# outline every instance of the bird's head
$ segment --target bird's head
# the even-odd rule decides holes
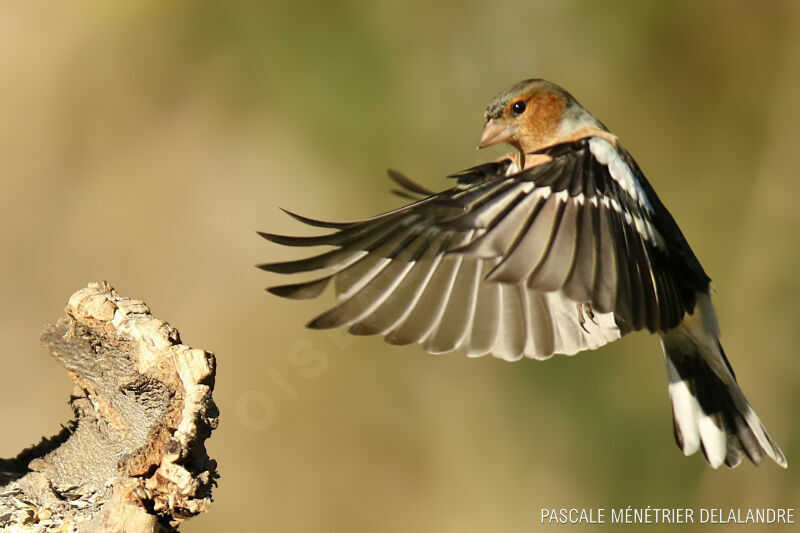
[[[497,95],[487,108],[485,114],[486,122],[480,142],[479,149],[504,142],[509,143],[523,153],[530,153],[540,149],[563,141],[582,129],[597,128],[605,130],[604,126],[587,111],[565,90],[556,84],[540,79],[529,79],[520,82]]]

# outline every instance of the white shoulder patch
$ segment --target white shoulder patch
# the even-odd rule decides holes
[[[605,139],[598,137],[592,137],[589,141],[590,151],[599,162],[608,167],[611,177],[619,184],[621,188],[650,213],[654,212],[648,197],[626,162],[624,161],[615,147]]]

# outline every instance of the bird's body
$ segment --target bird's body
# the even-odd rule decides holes
[[[417,200],[408,206],[359,222],[331,223],[292,215],[308,224],[335,230],[319,237],[287,237],[262,233],[269,240],[292,246],[334,245],[335,250],[297,261],[261,265],[262,269],[283,273],[330,269],[330,274],[312,281],[271,288],[272,293],[291,298],[313,298],[333,282],[339,303],[309,323],[313,329],[346,326],[355,335],[381,334],[392,344],[420,343],[429,353],[463,352],[470,356],[489,354],[511,361],[526,357],[539,359],[597,348],[632,331],[646,329],[661,336],[666,362],[676,441],[687,456],[701,448],[711,466],[736,466],[745,454],[757,465],[765,454],[785,467],[786,460],[744,398],[720,344],[718,326],[709,293],[709,279],[671,215],[663,205],[632,157],[606,128],[561,87],[543,80],[525,80],[498,95],[488,107],[480,147],[507,142],[519,152],[455,174],[456,185],[436,195],[392,170],[389,175],[404,188],[402,195]]]

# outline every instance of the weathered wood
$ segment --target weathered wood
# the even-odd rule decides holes
[[[41,342],[66,368],[75,385],[70,401],[75,417],[59,434],[23,451],[14,459],[0,460],[0,527],[21,531],[151,532],[173,530],[182,522],[208,509],[217,476],[215,462],[207,456],[204,443],[217,424],[218,412],[212,398],[215,374],[215,357],[210,353],[181,344],[177,329],[152,316],[143,302],[119,296],[107,283],[93,283],[70,297],[64,317],[43,331]]]

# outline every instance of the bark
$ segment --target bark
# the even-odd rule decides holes
[[[22,451],[16,458],[0,461],[0,528],[18,531],[144,532],[173,530],[186,520],[207,510],[211,502],[211,492],[216,483],[216,463],[206,454],[205,441],[217,425],[218,411],[212,398],[215,374],[215,357],[210,353],[181,344],[178,331],[153,315],[143,302],[119,296],[107,283],[93,283],[71,296],[62,319],[44,329],[40,341],[65,368],[75,384],[69,401],[75,416],[58,434]]]

